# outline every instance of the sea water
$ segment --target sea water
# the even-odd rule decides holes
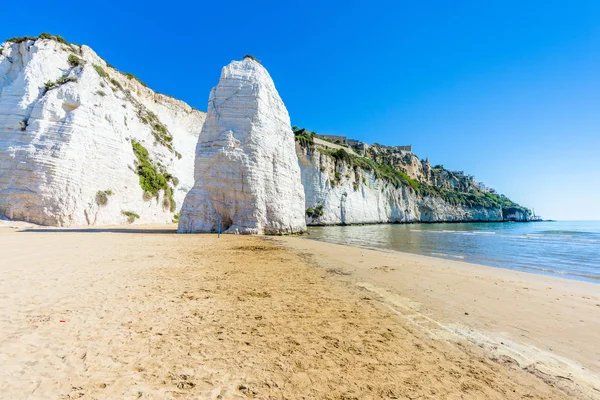
[[[379,248],[458,260],[491,266],[600,283],[600,221],[558,221],[554,222],[511,223],[463,223],[441,224],[398,224],[313,227],[309,228],[310,238],[314,239],[342,244]]]

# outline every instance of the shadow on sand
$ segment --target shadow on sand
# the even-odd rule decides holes
[[[126,233],[130,234],[134,233],[149,234],[177,234],[177,228],[169,229],[147,229],[125,228],[63,228],[65,229],[57,228],[29,228],[17,231],[20,233],[28,233],[32,232],[41,233]]]

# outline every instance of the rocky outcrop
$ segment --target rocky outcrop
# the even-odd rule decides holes
[[[207,119],[196,147],[195,185],[185,198],[179,225],[179,232],[213,232],[220,226],[227,233],[262,234],[279,234],[305,232],[305,201],[292,130],[288,113],[267,71],[253,59],[247,57],[242,61],[235,61],[223,68],[218,85],[211,91]]]
[[[307,224],[312,225],[379,223],[453,222],[496,221],[514,220],[519,221],[527,221],[529,217],[527,210],[521,207],[505,208],[499,205],[487,206],[471,206],[451,204],[438,196],[428,195],[415,190],[409,185],[398,185],[380,177],[372,170],[358,167],[332,157],[312,147],[297,144],[297,150],[306,197]]]
[[[123,74],[111,67],[88,47],[73,45],[45,34],[43,39],[21,39],[4,43],[0,57],[0,215],[13,219],[57,226],[115,224],[133,222],[170,222],[179,208],[186,193],[193,184],[193,150],[206,115],[182,102],[152,91],[132,76]]]
[[[532,217],[528,210],[526,210],[520,207],[508,207],[502,209],[502,213],[504,221],[519,222],[525,222],[530,221]]]

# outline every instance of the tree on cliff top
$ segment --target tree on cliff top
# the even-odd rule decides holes
[[[261,63],[261,61],[257,59],[252,55],[248,54],[247,54],[242,58],[244,59],[249,58],[257,62],[257,63]]]

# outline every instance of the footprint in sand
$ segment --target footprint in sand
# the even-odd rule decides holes
[[[381,266],[375,267],[373,269],[385,272],[395,271],[396,269],[392,267],[383,265],[385,266]]]

